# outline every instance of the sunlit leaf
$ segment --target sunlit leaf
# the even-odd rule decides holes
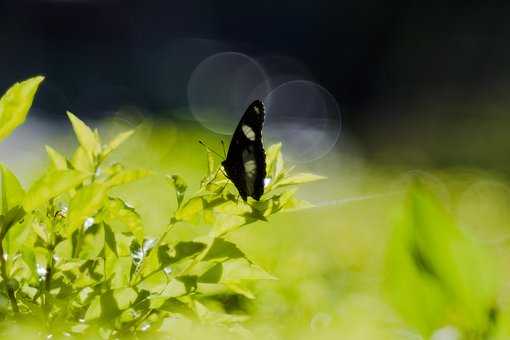
[[[130,131],[123,132],[119,134],[111,140],[109,144],[105,147],[102,153],[103,158],[107,157],[110,153],[116,149],[128,139],[129,139],[134,132],[134,130],[128,130]]]
[[[228,259],[241,258],[245,256],[243,252],[237,247],[237,245],[229,241],[227,241],[222,238],[215,238],[213,243],[204,257],[203,260],[206,261],[214,259],[217,260],[224,260]]]
[[[112,229],[118,232],[131,232],[139,241],[143,241],[144,235],[143,227],[141,218],[134,208],[130,207],[126,202],[119,198],[115,198],[109,197],[105,204],[103,217],[104,221],[110,225]]]
[[[81,172],[93,174],[95,169],[95,166],[91,157],[87,152],[82,146],[79,146],[74,153],[72,158],[71,163],[74,169],[81,171]]]
[[[95,133],[81,120],[72,113],[71,112],[67,112],[68,117],[71,122],[74,131],[79,143],[88,154],[94,157],[100,154],[101,149],[101,145]]]
[[[81,227],[86,219],[94,216],[97,212],[104,204],[108,193],[109,187],[104,184],[97,182],[79,189],[71,201],[69,210],[68,221],[70,228],[66,230],[66,234],[70,235],[76,228]]]
[[[22,203],[25,193],[21,185],[15,175],[4,165],[0,165],[1,170],[2,190],[2,213],[5,215],[9,211]]]
[[[229,282],[237,282],[243,280],[273,280],[276,278],[271,275],[258,266],[243,258],[239,258],[237,259],[233,259],[223,262],[223,272],[222,281]]]
[[[171,175],[173,176],[166,176],[171,180],[173,185],[175,189],[178,206],[179,207],[180,207],[184,198],[184,195],[187,189],[187,185],[183,178],[181,176],[175,175]]]
[[[139,170],[123,170],[117,173],[107,180],[105,184],[111,187],[126,184],[143,178],[149,175],[151,173],[147,170],[137,169]]]
[[[20,125],[24,122],[31,106],[36,92],[37,92],[39,86],[44,79],[41,75],[15,84],[9,88],[5,94],[0,99],[0,141],[4,139],[8,136]]]
[[[194,197],[185,203],[182,207],[176,211],[175,217],[177,220],[186,221],[190,221],[198,214],[203,211],[203,202],[201,197]]]
[[[319,180],[325,179],[327,177],[312,174],[310,173],[299,173],[282,179],[278,182],[277,186],[280,187],[290,185],[295,185],[307,183]]]
[[[47,145],[45,147],[48,155],[52,163],[53,167],[57,170],[66,170],[68,167],[66,158],[61,154],[51,147]]]
[[[88,176],[88,175],[78,171],[72,170],[54,170],[47,172],[31,186],[27,192],[23,201],[23,207],[25,211],[29,212],[39,207],[47,202],[51,199],[65,192],[74,188],[83,182]]]

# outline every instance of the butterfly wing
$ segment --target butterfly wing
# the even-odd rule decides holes
[[[242,198],[246,201],[249,196],[253,197],[255,200],[259,200],[263,193],[264,189],[264,179],[266,175],[266,170],[265,153],[262,141],[262,130],[265,112],[263,103],[259,100],[255,100],[247,109],[235,130],[229,147],[226,160],[222,163],[229,178],[234,184],[238,190]]]

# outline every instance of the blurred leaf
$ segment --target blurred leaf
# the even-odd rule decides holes
[[[68,111],[67,114],[79,143],[87,153],[93,157],[98,156],[101,150],[100,142],[97,137],[95,133],[81,120],[72,113]]]
[[[105,147],[102,153],[102,158],[106,158],[110,153],[116,149],[128,139],[129,139],[134,132],[134,130],[128,130],[130,131],[123,132],[119,134],[111,140],[109,144]]]
[[[15,84],[10,87],[0,100],[0,141],[4,139],[8,136],[20,125],[24,122],[31,106],[36,92],[37,92],[39,86],[44,79],[41,75]]]
[[[101,183],[96,182],[78,190],[76,194],[71,200],[70,205],[68,218],[69,228],[66,230],[65,234],[69,236],[77,228],[82,227],[85,220],[90,217],[93,217],[104,204],[108,193],[109,187]]]
[[[73,170],[52,170],[47,172],[30,187],[23,201],[23,207],[25,211],[29,212],[43,205],[51,199],[61,194],[74,188],[82,183],[89,175]]]
[[[65,157],[49,146],[47,144],[45,147],[48,155],[52,163],[53,167],[57,170],[65,170],[68,168],[67,165],[67,161]]]
[[[4,165],[0,165],[1,169],[2,189],[2,214],[5,215],[12,209],[17,206],[21,204],[25,195],[24,191],[15,175]]]
[[[178,206],[179,208],[184,198],[184,195],[187,189],[187,185],[183,178],[181,176],[175,175],[170,176],[172,177],[168,176],[166,177],[170,178],[175,189]]]
[[[487,311],[491,309],[495,303],[497,282],[490,258],[476,241],[464,231],[458,228],[450,215],[439,203],[437,199],[419,186],[415,186],[409,193],[404,210],[398,221],[388,250],[386,268],[386,281],[388,293],[398,310],[406,320],[427,335],[447,322],[445,315],[449,312],[456,314],[455,325],[462,329],[484,333],[489,323]]]

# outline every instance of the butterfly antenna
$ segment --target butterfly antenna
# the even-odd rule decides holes
[[[214,150],[212,149],[202,141],[201,140],[197,141],[209,151],[213,153],[219,157],[223,159],[224,159],[223,156]]]

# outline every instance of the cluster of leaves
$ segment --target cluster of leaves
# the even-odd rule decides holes
[[[113,196],[111,189],[150,175],[149,170],[127,169],[121,164],[108,162],[109,155],[131,136],[133,131],[123,132],[104,145],[97,130],[93,130],[69,111],[68,115],[79,144],[72,157],[68,158],[51,147],[45,147],[52,165],[25,191],[14,174],[5,165],[1,166],[2,203],[0,221],[0,315],[7,320],[30,320],[44,326],[46,334],[116,337],[141,333],[169,332],[191,326],[195,321],[238,329],[239,323],[248,317],[231,303],[237,299],[253,299],[254,295],[250,288],[252,281],[274,278],[254,263],[233,243],[227,239],[228,234],[236,229],[259,220],[266,221],[269,216],[281,211],[307,205],[294,196],[295,185],[317,180],[322,177],[309,174],[291,174],[284,164],[281,154],[281,145],[272,145],[267,152],[267,185],[261,201],[242,202],[209,153],[208,171],[198,192],[190,194],[184,179],[176,175],[167,177],[175,189],[178,206],[165,230],[156,238],[146,236],[141,218],[134,208],[120,198]],[[0,138],[4,138],[24,121],[42,77],[36,77],[13,86],[0,101]],[[192,240],[173,239],[171,231],[177,223],[196,223],[209,226],[207,234]]]

